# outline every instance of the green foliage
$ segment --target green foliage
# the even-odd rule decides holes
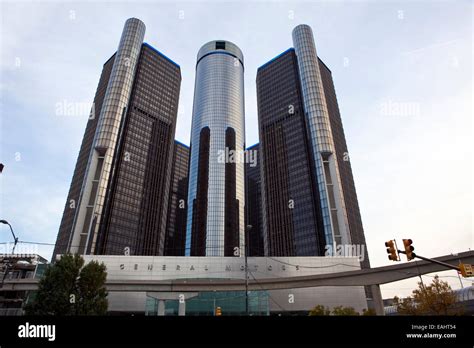
[[[328,307],[324,307],[323,305],[317,305],[309,312],[309,316],[327,316],[331,313]]]
[[[108,307],[107,294],[105,287],[105,280],[107,275],[105,265],[97,262],[93,261],[84,266],[84,261],[81,256],[68,254],[63,256],[53,265],[48,268],[39,283],[38,290],[34,299],[24,307],[27,315],[105,315]]]
[[[366,316],[375,316],[376,314],[375,310],[371,308],[369,309],[363,309],[363,314],[361,315]]]
[[[309,312],[309,316],[327,316],[331,315],[336,316],[357,316],[360,314],[352,307],[348,307],[338,306],[333,308],[332,313],[331,310],[327,307],[322,306],[324,305],[317,305]]]
[[[76,314],[81,315],[106,315],[108,306],[107,293],[105,287],[106,275],[107,277],[106,267],[103,263],[99,264],[97,261],[92,261],[85,266],[81,271],[80,276],[77,283],[78,297],[77,311]]]
[[[424,284],[418,281],[418,288],[412,291],[412,295],[404,299],[401,299],[397,297],[394,298],[394,304],[397,308],[398,313],[402,315],[455,315],[462,314],[461,309],[456,304],[456,296],[447,282],[441,280],[436,275],[431,284],[427,285],[422,285]]]
[[[405,315],[420,315],[421,313],[418,309],[415,303],[413,298],[409,297],[402,299],[401,299],[396,296],[395,295],[393,305],[397,307],[397,310],[398,314]]]
[[[332,315],[337,316],[359,316],[359,313],[352,307],[348,307],[338,306],[333,308]]]

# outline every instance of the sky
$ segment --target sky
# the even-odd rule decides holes
[[[258,143],[258,129],[255,80],[257,68],[292,46],[291,30],[300,23],[309,24],[313,30],[318,54],[332,72],[349,150],[371,266],[389,265],[383,242],[391,239],[412,238],[416,252],[429,258],[473,249],[474,244],[472,179],[473,147],[472,99],[473,87],[473,52],[472,1],[452,1],[215,1],[91,1],[62,3],[55,1],[0,1],[0,162],[6,165],[0,177],[0,218],[9,220],[20,240],[48,243],[55,241],[90,108],[104,62],[115,52],[125,20],[135,16],[146,24],[145,41],[180,65],[182,78],[176,135],[177,140],[189,145],[197,49],[210,40],[222,39],[234,42],[243,50],[245,63],[245,95],[246,145]],[[383,298],[410,295],[418,278],[382,285]],[[21,243],[18,248],[50,258],[53,246]],[[438,273],[456,289],[461,286],[456,271]],[[11,236],[7,226],[0,224],[0,242],[11,242]],[[12,245],[0,244],[0,253]],[[473,281],[464,279],[463,286],[472,285]],[[429,282],[433,275],[426,275],[424,281]]]

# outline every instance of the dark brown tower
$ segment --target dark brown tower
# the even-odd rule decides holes
[[[165,244],[165,256],[185,256],[186,225],[187,211],[188,166],[189,162],[189,147],[175,140],[172,169],[172,173],[168,209],[168,213],[167,232]]]
[[[84,224],[80,245],[72,245],[75,220],[91,221],[93,227],[96,220],[95,216],[87,216],[94,205],[94,199],[82,203],[87,210],[86,217],[78,217],[78,205],[81,199],[81,190],[84,190],[87,170],[92,152],[97,150],[92,147],[100,122],[102,106],[106,93],[111,93],[109,80],[115,65],[116,54],[105,63],[94,101],[96,117],[88,121],[61,224],[53,257],[68,252],[76,252],[88,254],[123,254],[128,252],[132,255],[163,255],[166,233],[174,141],[181,76],[179,66],[150,45],[143,43],[139,51],[131,85],[130,97],[123,111],[117,134],[110,130],[110,137],[116,137],[116,145],[110,157],[110,170],[107,180],[99,179],[107,183],[104,190],[97,189],[96,183],[100,177],[92,177],[92,192],[97,192],[97,197],[102,198],[104,203],[100,211],[101,218],[98,227],[97,240],[93,240],[88,223]],[[70,208],[71,202],[77,204],[75,209]],[[88,243],[82,243],[87,239]]]
[[[53,261],[57,254],[62,254],[67,253],[70,249],[69,244],[82,186],[85,177],[89,155],[92,150],[92,146],[104,98],[115,58],[115,53],[104,65],[96,92],[92,111],[87,123],[72,179],[61,222],[53,254]]]
[[[140,55],[130,100],[119,140],[119,146],[114,161],[114,170],[111,176],[110,185],[106,195],[105,214],[99,235],[98,254],[124,254],[124,249],[128,247],[131,255],[163,255],[165,238],[172,165],[174,138],[181,78],[179,66],[149,45],[143,43]]]
[[[261,187],[260,162],[258,155],[259,151],[259,144],[256,144],[246,149],[248,155],[253,152],[252,156],[255,162],[247,161],[245,167],[246,203],[246,225],[252,227],[246,231],[247,250],[249,256],[264,256],[264,245],[263,236],[262,213]]]
[[[262,191],[265,250],[267,256],[313,256],[324,255],[325,240],[322,229],[317,191],[317,187],[312,169],[310,148],[308,144],[307,129],[301,92],[296,55],[293,49],[289,49],[271,61],[259,68],[257,74],[257,89],[260,143],[260,155],[262,179]]]

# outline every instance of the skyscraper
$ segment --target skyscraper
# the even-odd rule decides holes
[[[262,194],[262,215],[266,255],[298,256],[315,255],[324,255],[325,251],[342,244],[359,244],[365,247],[363,266],[369,267],[364,235],[346,143],[332,78],[330,71],[317,55],[311,28],[306,25],[299,25],[293,31],[293,41],[295,48],[291,48],[259,68],[257,74],[257,89],[259,120]]]
[[[340,176],[328,111],[314,40],[311,28],[306,25],[299,25],[293,31],[293,41],[298,62],[302,94],[308,129],[311,152],[313,159],[319,194],[319,201],[321,206],[325,236],[327,245],[346,244],[351,244],[351,237],[348,225],[345,203],[340,180]]]
[[[236,45],[228,41],[212,41],[207,43],[199,50],[197,58],[191,139],[191,152],[189,170],[188,211],[186,238],[186,254],[194,256],[228,256],[243,255],[244,235],[244,164],[237,156],[245,151],[244,120],[244,71],[243,54]]]
[[[370,265],[368,256],[364,231],[357,197],[347,145],[341,117],[339,110],[331,70],[319,59],[319,65],[329,117],[333,139],[334,139],[335,152],[339,169],[342,193],[344,198],[348,222],[352,245],[364,245],[364,257],[361,263],[362,268],[370,268]]]
[[[247,242],[246,251],[248,252],[248,256],[264,256],[263,230],[262,221],[261,182],[260,167],[260,163],[258,159],[259,145],[258,143],[247,148],[247,153],[253,152],[255,162],[246,161],[245,166],[245,174],[246,196],[245,200],[246,218],[246,244]]]
[[[84,254],[106,254],[163,255],[164,249],[173,148],[181,75],[179,66],[154,48],[143,42],[146,27],[139,19],[131,18],[126,21],[117,52],[105,63],[94,102],[93,113],[88,122],[59,231],[54,255],[69,252]]]
[[[172,168],[172,174],[170,188],[170,192],[168,208],[168,214],[167,231],[165,243],[165,256],[185,256],[186,227],[187,209],[188,170],[189,158],[189,147],[175,140]]]
[[[323,255],[325,243],[320,209],[318,201],[318,189],[312,163],[311,151],[308,136],[296,55],[294,49],[289,49],[259,68],[257,74],[257,90],[260,142],[260,162],[262,177],[262,196],[264,243],[267,256],[312,256]]]

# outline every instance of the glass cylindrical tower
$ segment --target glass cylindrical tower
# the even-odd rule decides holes
[[[186,255],[197,256],[244,256],[244,233],[245,229],[244,216],[244,160],[243,156],[245,147],[244,120],[244,65],[242,52],[236,45],[228,41],[217,41],[207,42],[198,52],[197,60],[191,138],[191,150],[189,170],[188,211],[186,237]]]
[[[298,25],[293,31],[293,41],[298,63],[305,113],[305,118],[309,129],[310,139],[318,184],[325,235],[327,245],[334,247],[338,244],[350,244],[351,242],[344,199],[341,186],[338,163],[335,157],[334,143],[326,101],[312,29],[307,25]]]
[[[73,229],[69,243],[70,252],[85,254],[94,253],[99,225],[101,220],[106,190],[111,170],[113,158],[119,134],[119,128],[126,111],[130,97],[137,63],[146,28],[143,22],[136,18],[131,18],[126,21],[117,51],[103,102],[93,143],[94,150],[89,155],[85,178],[81,189],[79,209],[76,214]]]

